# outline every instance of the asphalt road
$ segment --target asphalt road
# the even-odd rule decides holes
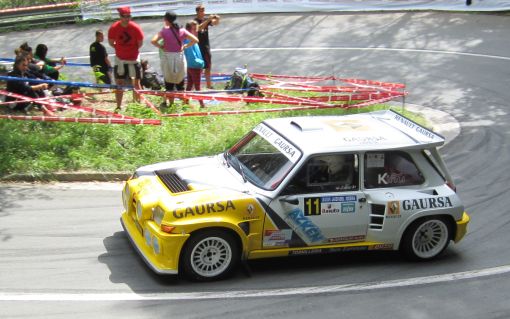
[[[213,47],[214,71],[230,73],[235,67],[247,64],[251,71],[263,73],[307,75],[334,75],[405,83],[409,91],[408,102],[441,110],[452,114],[461,125],[461,133],[441,150],[456,182],[459,194],[472,218],[468,234],[462,242],[449,248],[442,258],[429,263],[408,263],[395,253],[347,254],[250,262],[251,276],[241,269],[232,279],[204,284],[191,283],[172,277],[159,277],[152,274],[135,253],[122,231],[119,220],[121,210],[120,185],[0,185],[0,318],[176,318],[496,318],[510,318],[510,256],[508,245],[510,234],[508,183],[510,179],[509,123],[510,77],[510,17],[484,14],[415,13],[327,14],[310,14],[235,15],[223,17],[222,24],[210,32]],[[10,56],[13,48],[26,39],[33,45],[44,41],[56,55],[85,56],[97,25],[24,32],[0,36],[0,56]],[[149,38],[161,27],[161,21],[139,21]],[[75,72],[87,80],[90,75],[83,69]],[[154,51],[147,40],[142,51]],[[156,55],[146,54],[156,62]]]

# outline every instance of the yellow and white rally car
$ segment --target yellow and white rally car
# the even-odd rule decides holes
[[[224,154],[160,163],[139,168],[125,185],[123,192],[124,212],[120,220],[130,240],[148,265],[159,274],[183,273],[194,280],[211,280],[224,277],[242,260],[281,256],[368,250],[399,250],[412,259],[427,260],[438,256],[452,240],[458,243],[466,233],[469,216],[465,212],[446,167],[437,150],[444,142],[444,138],[393,111],[380,111],[370,113],[342,116],[301,117],[270,119],[259,124]]]

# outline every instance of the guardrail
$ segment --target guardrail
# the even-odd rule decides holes
[[[75,23],[77,19],[81,19],[81,12],[78,4],[71,2],[58,4],[36,6],[21,8],[17,8],[0,10],[0,32],[6,32],[14,30],[19,30],[37,27],[41,27],[58,24]]]
[[[510,2],[506,0],[413,0],[344,0],[340,1],[324,0],[164,0],[84,0],[77,2],[71,2],[59,4],[2,10],[0,10],[0,32],[67,23],[73,23],[79,20],[102,20],[117,19],[116,9],[121,6],[131,6],[133,17],[161,17],[166,10],[173,10],[179,15],[195,15],[195,5],[200,3],[205,5],[210,13],[253,13],[276,12],[342,11],[346,12],[357,11],[414,10],[465,11],[479,12],[502,11],[510,11]]]

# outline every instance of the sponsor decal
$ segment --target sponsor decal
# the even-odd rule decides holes
[[[323,242],[325,239],[319,227],[314,224],[298,207],[286,214],[285,220],[304,241],[308,244],[320,242]]]
[[[327,252],[351,252],[360,251],[364,251],[368,250],[368,246],[355,246],[351,247],[343,247],[331,248],[327,249]]]
[[[289,252],[289,255],[302,255],[319,254],[323,252],[323,250],[321,249],[306,249],[308,250],[303,249],[301,250],[293,250]]]
[[[417,199],[403,200],[402,203],[402,209],[406,211],[412,210],[416,210],[436,208],[442,208],[453,207],[452,203],[449,197],[443,197],[433,197]]]
[[[287,142],[284,140],[280,138],[276,138],[273,143],[275,145],[279,147],[281,151],[285,153],[291,157],[291,158],[295,156],[296,152],[292,145],[291,145]]]
[[[418,133],[430,139],[432,139],[436,138],[436,135],[432,132],[405,118],[397,114],[396,113],[394,119],[398,122],[402,124],[406,127],[417,132]]]
[[[288,246],[289,243],[291,239],[293,233],[291,229],[285,229],[283,230],[265,230],[264,234],[263,243],[264,241],[264,246]]]
[[[406,180],[404,174],[397,174],[393,173],[389,174],[385,172],[384,174],[378,174],[378,182],[376,182],[380,185],[397,184],[405,184]]]
[[[373,250],[389,250],[393,249],[393,244],[377,244],[370,247]]]
[[[386,218],[399,218],[401,217],[400,212],[400,202],[398,201],[390,201],[387,203],[386,210]]]
[[[357,212],[356,211],[356,207],[357,195],[345,195],[341,196],[315,197],[304,198],[304,216],[315,216],[323,214],[353,213]]]
[[[284,154],[292,163],[296,163],[301,156],[301,152],[293,146],[293,145],[278,134],[263,124],[259,124],[252,130],[256,133],[270,143]]]
[[[380,168],[384,167],[385,158],[385,154],[383,153],[369,153],[366,155],[367,159],[367,167],[370,168]]]
[[[367,246],[353,246],[351,247],[340,247],[330,248],[312,249],[308,249],[294,250],[289,252],[289,255],[308,255],[326,253],[350,252],[362,251],[366,251],[370,248]]]
[[[353,119],[355,120],[350,119],[352,120],[330,120],[324,121],[325,123],[326,124],[333,128],[334,130],[339,132],[344,131],[366,131],[370,129],[370,127],[366,125],[364,121],[358,120]]]
[[[247,209],[247,211],[249,215],[253,214],[254,210],[254,208],[253,204],[248,204]]]
[[[351,143],[355,143],[365,145],[374,145],[387,140],[384,136],[368,136],[364,137],[345,137],[342,139],[346,142]]]
[[[341,206],[341,213],[355,213],[356,207],[354,202],[350,202],[348,203],[342,203]]]
[[[328,242],[331,243],[341,242],[350,241],[356,241],[363,240],[365,239],[365,235],[357,235],[353,236],[349,236],[332,238],[328,238]]]
[[[209,203],[192,206],[173,210],[173,215],[175,219],[185,218],[191,216],[200,216],[206,214],[225,212],[230,210],[234,210],[236,209],[233,201],[229,200],[227,201],[221,201],[213,203]]]

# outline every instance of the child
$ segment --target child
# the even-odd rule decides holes
[[[200,49],[197,43],[192,44],[194,45],[189,45],[189,40],[185,40],[185,55],[187,63],[187,82],[186,91],[191,91],[194,86],[195,91],[200,91],[202,70],[204,68],[205,64],[201,54]],[[198,25],[196,21],[189,21],[185,27],[187,31],[196,36],[197,34],[197,29]],[[204,102],[199,99],[200,107],[204,107]]]
[[[161,90],[162,86],[164,85],[164,81],[163,77],[153,70],[152,69],[149,65],[149,61],[145,59],[141,61],[142,76],[141,83],[142,87],[149,90]]]

